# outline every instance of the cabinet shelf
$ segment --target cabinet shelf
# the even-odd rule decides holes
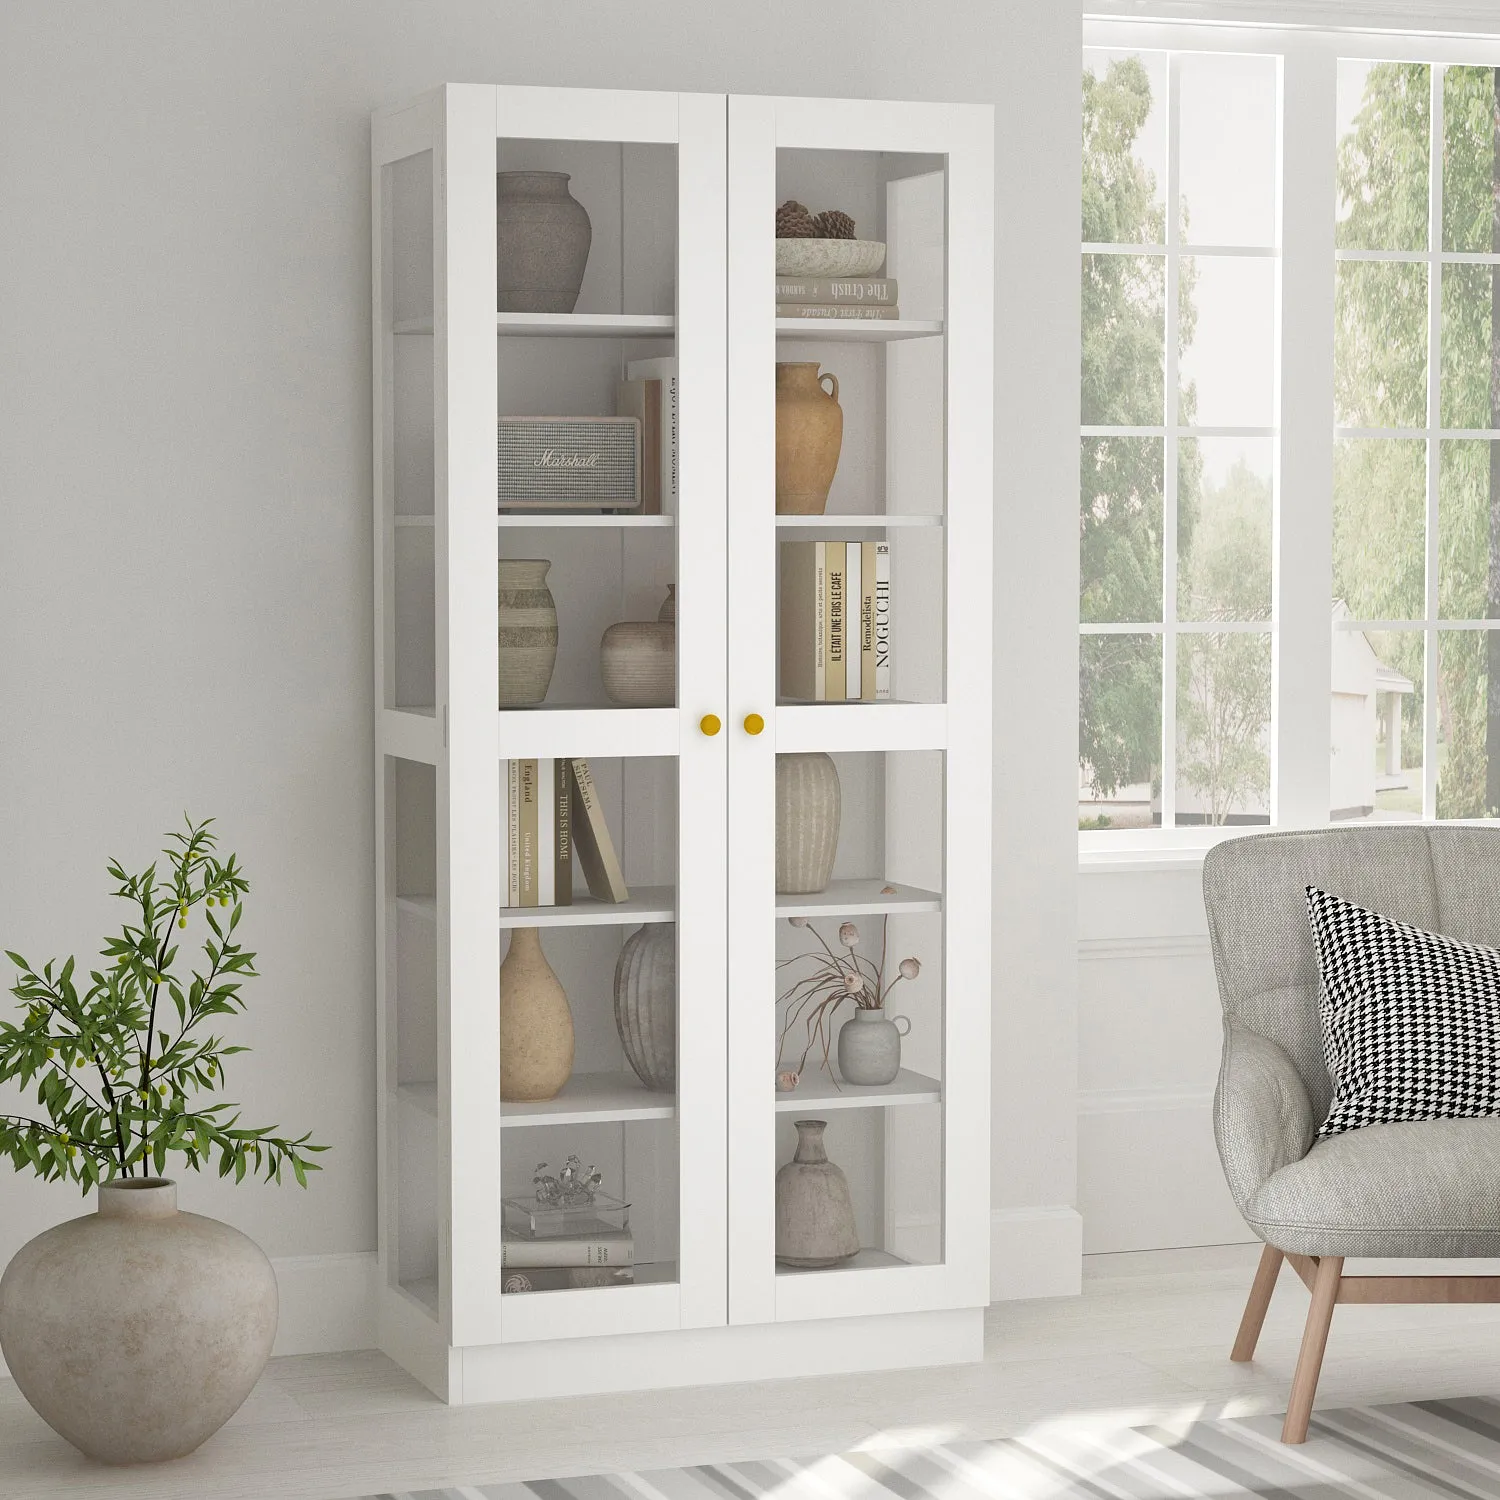
[[[535,512],[499,513],[497,520],[500,529],[536,528],[556,529],[607,528],[629,530],[670,528],[675,526],[676,519],[674,515],[619,513],[612,514]]]
[[[673,528],[677,522],[673,515],[620,513],[603,514],[583,513],[520,512],[497,514],[498,529],[546,528],[551,529],[607,528],[630,530]],[[434,515],[400,515],[393,517],[394,527],[432,530],[435,524]]]
[[[942,527],[945,519],[940,515],[874,514],[841,515],[829,513],[818,515],[776,515],[777,528],[845,530],[852,529],[925,528]]]
[[[398,1085],[396,1091],[398,1101],[434,1119],[441,1120],[442,1112],[437,1083],[433,1082],[412,1082]]]
[[[676,920],[676,892],[672,886],[635,887],[629,899],[618,903],[603,901],[576,892],[572,905],[528,908],[506,907],[501,909],[499,925],[505,929],[523,926],[533,926],[549,928],[667,923]]]
[[[833,1266],[823,1267],[795,1267],[776,1264],[777,1277],[791,1276],[796,1277],[854,1270],[879,1269],[908,1266],[912,1263],[886,1250],[866,1247],[862,1248],[851,1257]]]
[[[581,313],[502,313],[496,315],[497,335],[504,336],[582,338],[673,338],[676,331],[676,318],[671,315]],[[430,335],[433,331],[433,319],[428,317],[394,321],[393,332],[398,335]]]
[[[634,1263],[634,1281],[616,1285],[597,1287],[555,1288],[506,1294],[507,1305],[512,1304],[519,1300],[552,1297],[591,1298],[603,1295],[629,1294],[633,1289],[645,1286],[658,1286],[677,1282],[678,1269],[676,1261],[651,1261]]]
[[[540,705],[534,708],[500,710],[498,741],[501,758],[556,757],[573,758],[646,756],[675,757],[679,749],[681,722],[677,708],[577,707]]]
[[[575,1074],[554,1099],[532,1103],[501,1102],[501,1128],[549,1125],[573,1125],[622,1121],[669,1120],[676,1116],[676,1096],[648,1091],[633,1074],[621,1072]]]
[[[820,917],[868,915],[891,913],[938,912],[942,910],[942,898],[939,893],[878,879],[832,881],[824,891],[816,893],[781,893],[776,896],[776,914],[778,918],[795,916]],[[895,885],[894,893],[887,893],[886,886]]]
[[[534,907],[504,907],[500,909],[498,926],[503,929],[525,926],[551,928],[668,923],[676,920],[676,891],[670,886],[636,887],[629,900],[618,903],[602,901],[578,892],[572,905]],[[423,920],[436,920],[436,902],[433,896],[399,896],[395,904],[399,909]]]
[[[426,1277],[406,1280],[399,1283],[398,1290],[413,1303],[423,1313],[434,1320],[440,1316],[440,1301],[437,1277]]]
[[[878,1108],[941,1103],[942,1096],[941,1083],[937,1080],[912,1070],[902,1069],[890,1084],[875,1086],[859,1086],[843,1083],[836,1087],[832,1078],[822,1070],[803,1078],[793,1092],[776,1094],[775,1108],[778,1113],[806,1113],[810,1110],[821,1112],[839,1109]]]
[[[877,702],[780,704],[776,711],[776,746],[777,752],[935,750],[947,749],[948,712],[946,704],[920,704],[887,701]]]
[[[882,320],[794,318],[775,319],[777,340],[812,342],[882,343],[943,336],[944,324],[940,321],[898,319]]]

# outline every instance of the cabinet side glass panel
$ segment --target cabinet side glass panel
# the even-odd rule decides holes
[[[431,765],[386,756],[386,952],[385,956],[387,1129],[393,1191],[384,1207],[388,1223],[387,1244],[394,1251],[387,1277],[436,1317],[443,1264],[440,1229],[447,1212],[441,1193],[449,1176],[439,1068],[440,1000],[437,981],[436,840],[436,772]]]
[[[383,231],[388,270],[380,345],[385,364],[382,480],[386,493],[387,560],[385,581],[386,639],[385,707],[429,710],[435,701],[434,440],[433,241],[433,153],[424,151],[383,168],[385,222]],[[427,329],[422,336],[396,336],[413,326]]]

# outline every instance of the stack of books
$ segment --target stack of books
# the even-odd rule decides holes
[[[598,900],[619,903],[630,897],[587,760],[532,758],[503,761],[501,769],[501,839],[506,858],[505,906],[536,907],[572,904],[574,854],[583,870],[591,895]]]
[[[851,541],[794,541],[782,543],[780,594],[780,691],[782,696],[814,702],[873,701],[890,698],[891,641],[890,543]]]
[[[895,278],[869,277],[848,279],[830,278],[793,278],[778,276],[776,284],[776,318],[898,319],[897,284]]]
[[[510,1293],[631,1284],[634,1280],[634,1251],[632,1231],[600,1227],[599,1231],[577,1235],[531,1238],[507,1230],[502,1236],[502,1293]]]
[[[676,358],[666,357],[628,361],[626,368],[627,379],[617,384],[616,415],[636,417],[641,423],[641,514],[675,514],[678,488],[678,378]]]

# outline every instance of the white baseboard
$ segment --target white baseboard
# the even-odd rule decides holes
[[[378,1343],[376,1305],[378,1266],[375,1251],[277,1258],[273,1260],[280,1294],[280,1319],[273,1355],[330,1353],[374,1348]]]
[[[378,1344],[376,1317],[377,1257],[373,1251],[277,1258],[271,1261],[278,1280],[280,1315],[273,1355],[330,1353],[374,1348]],[[8,1370],[0,1357],[0,1378],[8,1378]]]
[[[991,1301],[1002,1301],[1077,1295],[1081,1290],[1083,1223],[1080,1213],[1070,1206],[994,1210],[991,1215]]]

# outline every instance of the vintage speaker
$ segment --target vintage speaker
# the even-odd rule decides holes
[[[505,417],[498,424],[498,504],[500,510],[633,510],[641,505],[641,423],[636,417]]]

